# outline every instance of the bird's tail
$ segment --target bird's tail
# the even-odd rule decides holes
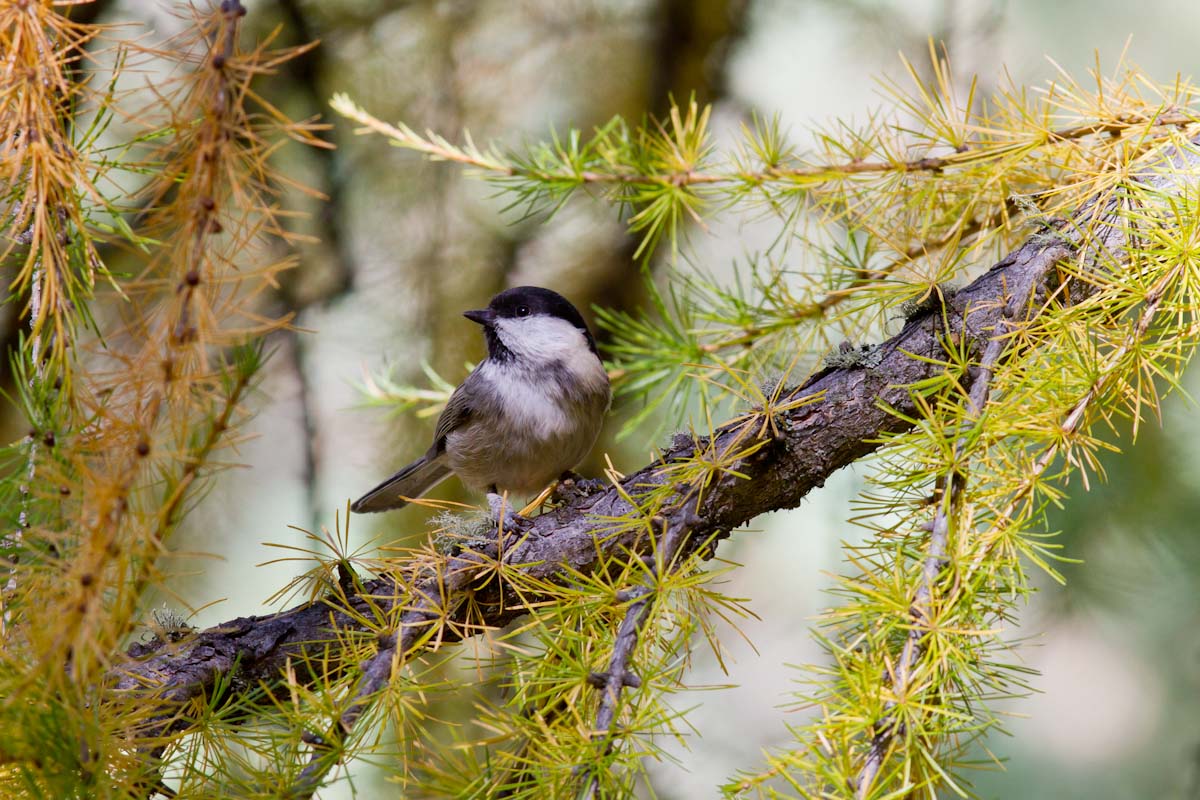
[[[445,457],[441,456],[434,459],[423,457],[405,467],[355,501],[351,506],[351,511],[357,513],[370,513],[399,508],[407,504],[408,500],[420,497],[451,474],[451,470],[445,463]]]

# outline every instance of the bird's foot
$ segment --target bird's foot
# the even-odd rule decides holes
[[[567,503],[599,493],[607,488],[607,483],[602,480],[585,478],[569,470],[561,475],[554,491],[554,498],[562,503]]]
[[[495,492],[489,492],[487,498],[492,520],[506,531],[526,532],[532,525],[533,521],[517,512],[507,494],[503,495]]]

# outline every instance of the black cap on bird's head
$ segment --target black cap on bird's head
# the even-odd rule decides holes
[[[531,286],[522,286],[508,289],[494,296],[486,309],[464,311],[464,316],[484,327],[490,355],[497,356],[504,347],[495,334],[495,325],[501,320],[541,317],[550,317],[563,320],[574,326],[585,336],[590,350],[596,352],[595,342],[580,312],[564,296],[546,288]]]

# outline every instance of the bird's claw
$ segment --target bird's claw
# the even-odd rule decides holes
[[[532,520],[519,514],[514,508],[508,497],[499,494],[489,492],[487,497],[492,520],[506,531],[526,532],[534,524]]]
[[[607,488],[607,484],[602,480],[585,478],[571,471],[567,471],[561,476],[554,490],[554,498],[564,503],[569,503],[575,500],[587,497],[600,492]]]

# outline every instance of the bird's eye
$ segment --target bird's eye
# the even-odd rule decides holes
[[[523,305],[517,307],[516,312],[517,317],[527,317],[530,313],[530,307]]]

